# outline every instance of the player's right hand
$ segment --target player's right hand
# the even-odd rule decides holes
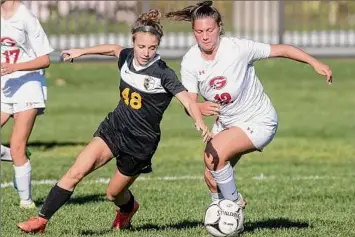
[[[61,56],[63,61],[68,61],[73,62],[74,59],[79,57],[83,55],[84,54],[82,49],[68,49],[70,50],[66,50],[62,51]]]
[[[202,114],[202,115],[207,116],[219,115],[220,111],[220,105],[216,103],[208,101],[202,103],[198,103],[199,108]]]
[[[332,72],[331,68],[327,65],[323,63],[318,61],[317,64],[313,65],[315,71],[319,74],[326,77],[327,82],[328,84],[332,84],[333,78]]]

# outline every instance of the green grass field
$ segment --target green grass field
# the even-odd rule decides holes
[[[258,62],[256,66],[263,85],[278,111],[280,122],[279,131],[273,142],[261,153],[256,153],[245,156],[235,169],[238,187],[249,203],[246,209],[245,237],[268,236],[308,237],[313,236],[349,237],[355,235],[355,184],[355,92],[355,61],[348,59],[326,60],[332,67],[334,74],[334,84],[330,87],[306,65],[285,60],[269,60]],[[111,161],[107,166],[88,176],[77,188],[72,199],[52,219],[47,228],[45,236],[57,237],[88,236],[157,237],[208,236],[202,224],[204,212],[210,201],[207,189],[202,178],[203,170],[202,150],[203,144],[190,119],[185,114],[180,104],[175,99],[165,114],[162,125],[162,140],[153,161],[154,173],[144,176],[134,184],[133,191],[142,206],[133,220],[134,229],[118,233],[109,230],[115,214],[114,205],[105,200],[106,181],[115,171],[115,162]],[[115,63],[79,63],[75,64],[53,64],[47,71],[49,91],[49,99],[46,114],[38,119],[29,144],[32,154],[33,180],[37,182],[33,187],[33,197],[39,207],[53,184],[37,183],[42,180],[57,180],[70,167],[78,153],[91,138],[100,121],[115,107],[119,99],[117,70]],[[37,214],[37,210],[20,210],[18,195],[11,187],[1,187],[1,218],[2,236],[26,236],[16,228],[15,223]],[[13,169],[10,163],[1,163],[1,184],[12,182]],[[2,131],[2,141],[7,144],[11,125],[10,121]],[[170,65],[178,71],[180,61],[168,61]]]

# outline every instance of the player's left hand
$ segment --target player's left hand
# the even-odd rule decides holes
[[[197,130],[200,131],[201,131],[201,137],[203,137],[203,142],[206,143],[212,138],[212,135],[205,123],[202,121],[200,122],[196,122],[195,125]]]
[[[328,84],[331,84],[333,80],[333,77],[331,69],[329,66],[321,62],[317,62],[317,64],[313,65],[315,71],[319,74],[323,76],[326,76],[326,81],[327,79]]]
[[[77,49],[73,49],[65,50],[61,52],[61,61],[71,61],[69,62],[73,63],[75,58],[81,57],[84,53],[83,49],[79,49],[81,48]]]
[[[1,64],[1,76],[3,76],[11,73],[16,71],[16,64],[2,63]]]

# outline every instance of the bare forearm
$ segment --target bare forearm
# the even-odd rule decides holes
[[[50,63],[50,59],[48,55],[43,55],[45,56],[41,56],[27,62],[18,63],[14,65],[16,71],[29,71],[41,69],[49,67]]]
[[[117,55],[117,51],[121,49],[122,48],[118,45],[114,44],[102,44],[104,45],[99,45],[87,48],[83,48],[82,50],[82,54],[84,55],[95,54],[111,56],[115,56]]]
[[[201,107],[202,103],[196,103],[198,110],[202,113]],[[189,114],[191,114],[189,110],[185,108],[185,111],[188,116],[192,116]]]
[[[309,64],[313,66],[319,61],[313,57],[302,50],[293,46],[289,45],[284,45],[280,44],[282,45],[272,45],[271,48],[271,57],[282,57],[291,59],[297,61]]]
[[[331,84],[333,80],[332,77],[332,72],[329,66],[319,61],[310,55],[306,53],[300,49],[297,48],[289,45],[277,44],[279,45],[271,45],[271,48],[270,57],[282,57],[291,59],[297,61],[303,62],[308,64],[312,66],[317,73],[323,76],[326,76],[327,80],[328,83]]]
[[[202,119],[202,115],[199,108],[197,103],[190,103],[186,108],[186,109],[188,113],[188,115],[190,115],[193,119],[196,122],[204,120]]]

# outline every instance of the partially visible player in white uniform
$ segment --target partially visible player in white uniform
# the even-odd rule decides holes
[[[12,160],[15,173],[15,180],[20,198],[20,207],[25,208],[34,208],[35,205],[31,197],[31,165],[26,155],[26,146],[34,124],[37,115],[42,114],[45,108],[46,94],[46,87],[43,69],[50,65],[50,57],[47,55],[53,51],[45,33],[37,18],[28,10],[24,4],[19,1],[1,1],[1,127],[8,121],[10,117],[13,117],[14,123],[10,140],[10,148],[1,145],[1,160]]]
[[[206,167],[205,172],[205,179],[211,193],[212,201],[224,198],[234,201],[244,207],[246,203],[236,189],[233,168],[242,155],[255,151],[262,151],[265,146],[271,142],[277,130],[278,124],[277,114],[269,98],[265,93],[261,84],[256,74],[253,62],[261,59],[273,57],[283,57],[310,64],[321,75],[326,76],[328,83],[332,83],[332,73],[329,67],[302,51],[290,45],[273,45],[255,42],[250,40],[235,38],[222,37],[223,31],[223,25],[220,13],[212,6],[212,1],[206,1],[196,5],[187,7],[181,10],[171,12],[166,14],[168,18],[180,21],[191,21],[194,35],[197,42],[184,56],[181,65],[181,75],[183,84],[190,93],[191,98],[197,100],[199,94],[207,101],[198,105],[204,116],[218,115],[213,127],[214,138],[206,146],[204,158]]]

